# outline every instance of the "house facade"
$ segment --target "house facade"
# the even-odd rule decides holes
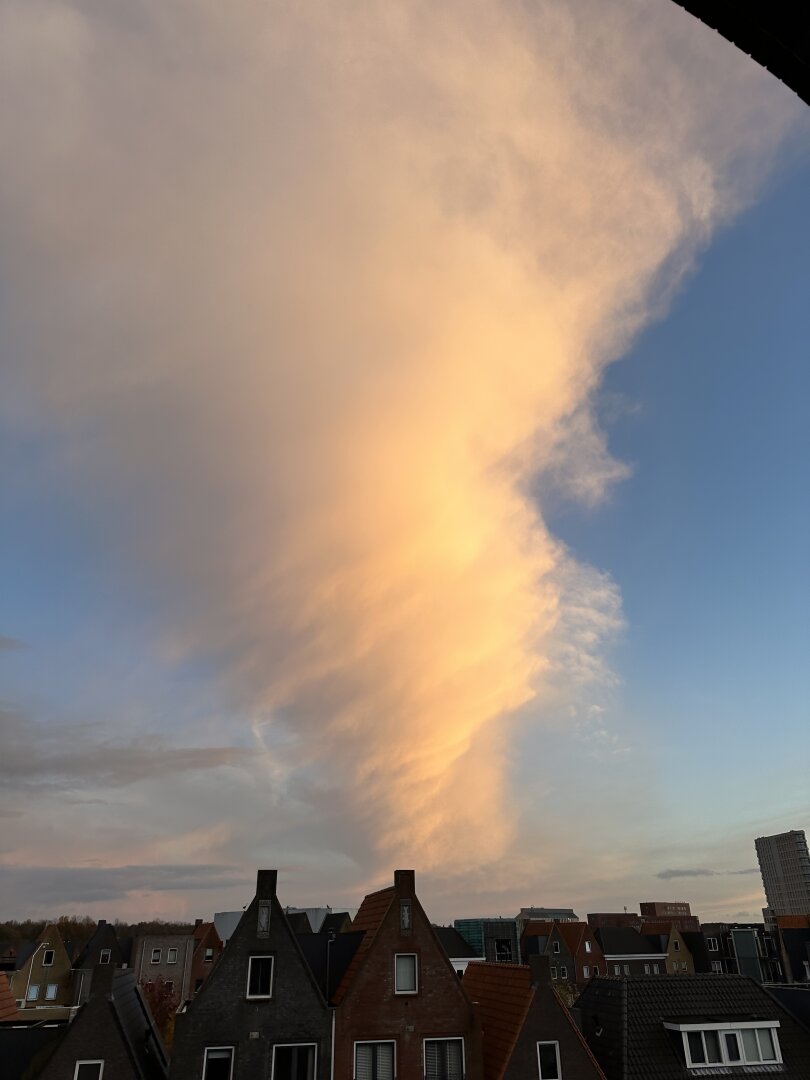
[[[351,927],[364,935],[333,997],[335,1021],[334,1080],[475,1080],[482,1080],[480,1029],[473,1006],[437,937],[415,893],[415,876],[413,870],[396,870],[392,886],[366,896]]]
[[[31,946],[18,950],[18,965],[15,970],[7,973],[11,990],[19,1009],[24,1012],[35,1009],[50,1017],[68,1015],[74,999],[73,974],[71,959],[56,924],[47,924]]]
[[[332,1022],[324,995],[317,984],[276,895],[277,870],[258,871],[256,895],[244,913],[225,950],[195,996],[177,1015],[170,1076],[176,1080],[329,1080]]]

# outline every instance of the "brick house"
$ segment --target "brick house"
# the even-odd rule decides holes
[[[365,934],[332,999],[337,1006],[335,1020],[334,1080],[462,1080],[482,1080],[479,1025],[473,1006],[415,894],[415,876],[413,870],[397,870],[392,886],[366,896],[353,922],[351,930]]]
[[[177,1015],[170,1075],[178,1080],[328,1080],[330,1063],[331,1019],[326,1001],[308,965],[276,895],[277,870],[259,870],[255,897],[247,908],[220,959],[192,1000]]]
[[[600,927],[593,932],[603,951],[607,975],[617,977],[632,975],[662,975],[667,973],[667,953],[662,942],[650,938],[629,927]]]
[[[552,1080],[604,1080],[604,1075],[559,994],[551,987],[548,957],[533,956],[531,965],[511,965],[472,961],[465,971],[464,984],[480,1018],[482,1029],[484,1080],[523,1080],[527,1077]]]
[[[92,981],[96,969],[109,967],[118,968],[128,965],[132,943],[131,937],[119,941],[114,926],[102,919],[98,923],[96,929],[74,962],[74,1004],[79,1005],[87,1001],[91,993]]]
[[[671,974],[695,974],[695,966],[688,943],[683,934],[690,932],[681,930],[674,922],[657,921],[653,922],[645,922],[642,926],[641,934],[649,940],[653,946],[666,953],[665,970]]]
[[[213,923],[196,920],[193,936],[193,950],[188,984],[184,989],[182,1000],[186,1000],[198,992],[213,969],[213,966],[222,954],[224,947],[223,943]]]
[[[110,967],[97,967],[90,999],[81,1007],[63,1034],[43,1070],[34,1074],[41,1080],[122,1080],[166,1080],[168,1063],[164,1048],[136,982],[135,973]]]

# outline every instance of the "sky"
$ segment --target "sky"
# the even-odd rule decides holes
[[[810,824],[808,650],[810,160],[808,111],[787,88],[672,3],[635,0],[421,4],[285,4],[7,0],[0,7],[0,715],[0,915],[193,918],[249,902],[257,867],[278,867],[282,902],[354,908],[399,867],[415,867],[421,902],[435,920],[563,904],[584,913],[685,898],[704,919],[755,919],[764,903],[752,838]]]

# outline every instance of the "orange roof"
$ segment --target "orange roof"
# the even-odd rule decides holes
[[[587,924],[580,922],[558,922],[556,926],[557,931],[564,941],[569,951],[572,955],[576,955],[582,941],[584,933],[587,928]]]
[[[485,1080],[500,1080],[508,1065],[534,995],[529,967],[525,965],[473,961],[468,964],[463,977],[463,986],[476,1007],[483,1030],[482,1044]]]
[[[0,972],[0,1022],[16,1020],[19,1016],[15,1000],[9,985],[5,972]]]
[[[554,924],[552,920],[528,920],[524,926],[522,933],[522,937],[545,936],[550,934]]]
[[[377,931],[389,909],[395,896],[395,886],[389,887],[367,895],[364,899],[351,925],[351,931],[365,931],[364,936],[343,976],[333,998],[335,1005],[343,1000],[372,943]]]

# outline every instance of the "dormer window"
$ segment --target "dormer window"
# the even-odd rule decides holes
[[[761,1020],[756,1021],[701,1023],[689,1023],[665,1022],[664,1027],[681,1035],[687,1068],[710,1069],[714,1067],[719,1069],[734,1065],[769,1063],[774,1064],[782,1061],[777,1032],[779,1021]]]

